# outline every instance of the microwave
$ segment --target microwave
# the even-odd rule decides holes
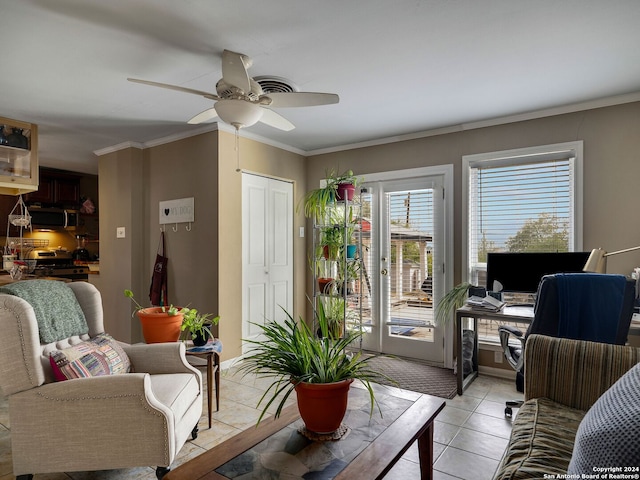
[[[75,230],[79,224],[79,213],[77,210],[73,210],[60,208],[32,208],[29,212],[31,216],[31,224],[33,228],[63,228],[69,230]]]

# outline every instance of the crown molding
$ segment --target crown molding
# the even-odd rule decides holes
[[[214,131],[221,131],[235,135],[235,128],[226,124],[214,122],[195,129],[166,136],[144,142],[134,142],[130,141],[121,143],[101,149],[93,151],[95,155],[100,156],[130,148],[144,149],[170,143],[187,138]],[[306,151],[253,134],[241,129],[239,132],[239,136],[287,151],[301,155],[306,157]]]
[[[240,137],[252,140],[306,157],[406,141],[440,135],[542,118],[640,101],[640,92],[632,93],[534,111],[472,122],[465,123],[412,133],[381,138],[373,140],[308,151],[262,137],[243,129],[238,132]],[[126,142],[94,151],[95,155],[100,156],[129,148],[143,149],[169,143],[216,130],[233,134],[237,133],[234,128],[221,122],[214,122],[195,129],[144,142]]]
[[[97,156],[101,156],[125,149],[131,148],[144,149],[144,144],[137,142],[128,141],[119,144],[92,151]]]
[[[594,109],[612,106],[640,101],[640,92],[632,93],[561,106],[490,119],[471,122],[407,134],[382,138],[363,142],[307,151],[306,155],[311,156],[381,145],[458,132],[536,119]]]

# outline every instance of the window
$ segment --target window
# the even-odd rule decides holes
[[[466,225],[463,241],[463,270],[472,284],[484,286],[486,277],[486,256],[488,252],[562,252],[581,251],[582,244],[582,141],[467,156],[463,156],[463,220]],[[491,336],[489,327],[487,335]]]

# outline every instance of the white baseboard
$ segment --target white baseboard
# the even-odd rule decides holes
[[[515,380],[516,376],[516,372],[513,370],[509,370],[498,368],[479,365],[479,374],[484,375],[507,379]]]

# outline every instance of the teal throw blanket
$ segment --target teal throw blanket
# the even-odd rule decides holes
[[[88,333],[88,326],[83,312],[72,290],[63,282],[51,280],[27,280],[0,287],[0,293],[13,295],[21,298],[29,303],[34,310],[39,327],[40,339],[42,343],[49,343],[58,341],[69,337]]]

